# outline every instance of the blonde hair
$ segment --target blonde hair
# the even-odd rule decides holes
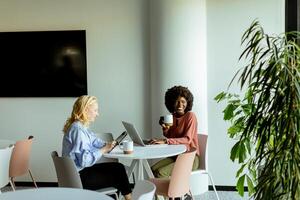
[[[97,103],[97,98],[94,96],[83,95],[83,96],[78,97],[73,106],[73,109],[70,117],[67,119],[63,128],[63,133],[66,133],[71,125],[74,121],[79,121],[85,126],[89,126],[89,121],[86,115],[86,111],[87,107],[94,103]]]

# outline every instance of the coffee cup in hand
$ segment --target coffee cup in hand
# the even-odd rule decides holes
[[[133,153],[133,141],[125,140],[121,142],[120,145],[120,149],[123,150],[124,154],[129,154]]]
[[[163,122],[166,126],[170,126],[169,127],[173,125],[173,116],[174,115],[171,114],[163,116]]]

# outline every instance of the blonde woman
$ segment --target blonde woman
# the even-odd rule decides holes
[[[113,162],[111,163],[95,163],[101,158],[103,154],[109,152],[115,144],[115,142],[107,143],[96,137],[94,133],[89,128],[90,123],[94,122],[98,115],[98,107],[97,98],[93,96],[88,96],[81,96],[75,101],[71,115],[66,121],[63,130],[64,134],[62,148],[62,156],[67,156],[73,159],[77,168],[78,169],[83,186],[83,188],[93,190],[100,189],[106,187],[114,187],[118,189],[125,198],[127,200],[131,200],[131,190],[127,175],[124,166],[120,163]]]

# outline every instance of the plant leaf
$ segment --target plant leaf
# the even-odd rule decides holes
[[[230,159],[233,161],[237,158],[238,158],[239,144],[241,142],[238,142],[232,147],[230,155]]]
[[[236,188],[238,191],[238,193],[241,194],[239,195],[243,197],[244,195],[244,188],[245,174],[238,179]]]
[[[232,104],[226,105],[228,106],[224,109],[223,114],[224,112],[224,120],[228,120],[232,119],[234,115],[234,111],[237,107],[237,106],[231,103]]]
[[[252,181],[250,177],[247,175],[247,181],[249,196],[251,196],[255,191],[254,186]]]
[[[218,94],[214,99],[215,100],[219,103],[221,101],[225,99],[226,95],[226,93],[224,92],[222,92]]]

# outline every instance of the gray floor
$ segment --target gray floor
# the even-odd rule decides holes
[[[219,191],[218,192],[220,200],[247,200],[249,199],[247,194],[246,192],[244,197],[240,197],[237,192]],[[213,191],[209,191],[205,193],[197,196],[195,196],[195,200],[217,200],[215,193]],[[3,192],[11,191],[11,188],[9,187],[5,187],[0,190]],[[17,187],[17,189],[27,189],[31,187],[29,187]]]
[[[236,192],[220,191],[218,191],[219,196],[220,200],[248,200],[249,198],[247,194],[246,192],[244,196],[245,197],[238,196],[240,195]],[[195,197],[196,200],[217,200],[215,193],[213,191],[209,191],[205,193]]]

